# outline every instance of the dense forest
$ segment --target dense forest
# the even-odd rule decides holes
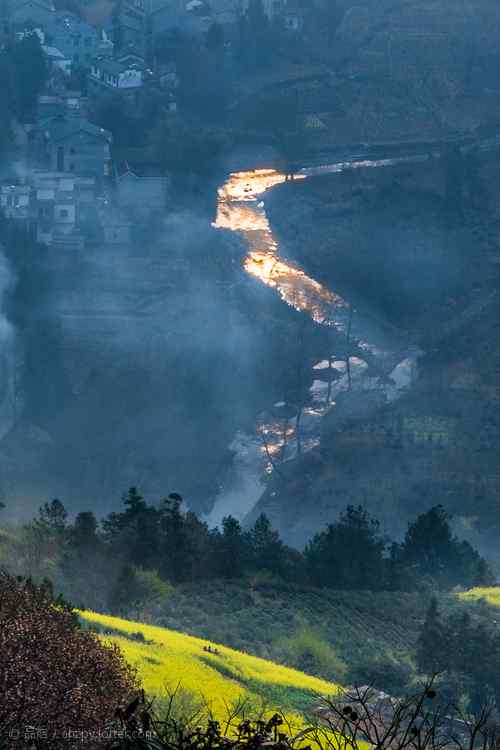
[[[232,516],[225,517],[220,528],[211,528],[193,512],[183,510],[181,497],[174,492],[158,506],[149,504],[134,487],[123,496],[123,511],[110,513],[99,524],[93,512],[81,512],[71,523],[63,503],[57,499],[43,505],[32,521],[6,534],[2,546],[4,564],[14,572],[38,577],[50,576],[61,592],[71,600],[89,608],[125,612],[133,607],[147,609],[157,595],[168,590],[168,586],[217,579],[236,580],[252,574],[265,572],[286,582],[350,591],[387,591],[450,590],[455,587],[465,588],[493,585],[495,578],[487,563],[468,542],[459,540],[452,532],[449,517],[441,506],[436,506],[410,523],[403,541],[398,543],[384,537],[377,521],[362,507],[349,506],[336,521],[314,536],[301,552],[286,546],[263,514],[248,531]]]

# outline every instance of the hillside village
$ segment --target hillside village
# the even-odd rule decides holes
[[[149,206],[151,210],[162,210],[166,207],[168,179],[153,165],[140,165],[135,169],[127,163],[115,164],[112,158],[113,135],[108,130],[89,120],[89,107],[103,92],[114,92],[130,101],[147,85],[158,89],[167,102],[168,111],[175,112],[175,93],[178,82],[174,65],[158,66],[154,75],[146,67],[144,56],[145,31],[134,38],[136,46],[131,46],[129,32],[125,31],[122,43],[116,46],[112,40],[115,30],[95,27],[76,14],[66,10],[57,11],[52,5],[43,2],[14,3],[4,11],[4,32],[20,40],[34,34],[39,40],[47,68],[45,86],[38,96],[32,122],[17,123],[14,173],[23,175],[22,181],[3,178],[1,189],[1,207],[5,216],[28,229],[35,240],[55,247],[81,249],[90,240],[83,227],[97,224],[103,244],[128,244],[131,240],[131,229],[134,206]],[[79,73],[82,88],[73,90],[75,70]]]
[[[129,112],[154,102],[158,112],[174,121],[178,112],[179,78],[175,53],[170,54],[165,40],[170,35],[189,40],[194,57],[213,36],[215,46],[222,39],[222,67],[230,65],[238,26],[248,9],[245,4],[226,0],[212,0],[211,4],[197,0],[119,0],[109,12],[100,12],[96,2],[52,4],[52,0],[6,0],[0,8],[3,45],[30,41],[34,61],[41,52],[40,62],[46,70],[34,107],[13,123],[12,163],[1,175],[0,206],[5,216],[29,231],[35,240],[55,247],[81,249],[97,235],[106,246],[131,243],[134,214],[165,211],[169,199],[169,173],[147,145],[133,150],[133,160],[117,156],[120,149],[99,113],[108,101],[108,109],[124,108]],[[299,34],[303,23],[303,13],[298,3],[267,2],[262,5],[271,23],[278,20],[290,33]],[[84,228],[94,227],[93,238]],[[156,120],[150,119],[147,124],[152,130]]]
[[[107,244],[132,242],[134,211],[147,204],[153,213],[172,205],[171,173],[214,167],[218,151],[240,144],[268,143],[277,149],[281,163],[288,161],[290,152],[319,152],[352,143],[447,137],[450,133],[475,134],[495,119],[498,107],[487,73],[496,57],[485,27],[497,21],[484,15],[479,26],[462,30],[459,14],[451,18],[452,32],[447,38],[438,7],[425,5],[417,14],[402,9],[394,18],[384,3],[378,10],[370,4],[363,17],[349,3],[295,0],[122,0],[109,3],[92,0],[3,0],[0,9],[1,44],[14,66],[24,63],[37,69],[38,83],[29,84],[35,99],[28,108],[18,107],[11,127],[9,167],[1,173],[1,206],[6,216],[29,228],[36,240],[78,249],[99,239]],[[482,32],[484,51],[463,68],[452,61],[453,38],[468,35],[471,46]],[[429,55],[426,84],[417,68],[421,48],[416,28],[426,43],[437,39],[440,51]],[[406,51],[395,46],[389,58],[383,44],[395,33]],[[389,22],[385,37],[378,30],[381,17]],[[385,90],[386,106],[379,108],[380,86]],[[481,75],[481,87],[471,97],[471,88]],[[130,184],[137,197],[130,213]],[[362,42],[367,29],[371,29],[366,46]]]

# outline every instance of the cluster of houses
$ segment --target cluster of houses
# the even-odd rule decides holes
[[[130,94],[138,91],[148,83],[168,88],[172,95],[172,109],[175,109],[175,90],[177,82],[173,62],[156,66],[154,72],[148,68],[145,61],[147,42],[149,35],[141,0],[126,2],[116,1],[122,11],[114,13],[102,25],[96,26],[85,19],[85,5],[81,16],[66,10],[56,10],[51,0],[5,0],[0,8],[2,33],[10,33],[21,39],[28,34],[37,33],[48,62],[51,74],[55,76],[59,73],[67,77],[77,71],[87,77],[88,86],[91,91],[108,90]],[[126,11],[131,8],[140,22],[131,22],[131,17]]]
[[[152,37],[175,28],[194,34],[204,34],[214,21],[228,29],[236,28],[240,15],[247,10],[250,0],[113,0],[111,12],[95,15],[103,4],[95,0],[79,0],[78,14],[69,10],[57,10],[52,0],[0,0],[0,44],[9,36],[21,40],[27,35],[37,34],[47,62],[49,77],[44,95],[39,97],[35,121],[18,128],[17,140],[24,153],[21,168],[0,185],[0,208],[6,217],[24,225],[38,241],[55,247],[83,248],[86,242],[97,241],[114,244],[131,242],[133,225],[154,211],[160,212],[167,203],[168,180],[154,164],[122,164],[114,167],[111,156],[112,134],[88,120],[88,103],[102,94],[113,93],[134,103],[146,85],[160,90],[170,112],[177,112],[176,93],[179,84],[175,63],[163,60],[148,67],[146,59]],[[279,13],[291,30],[300,27],[300,17],[295,10],[302,0],[263,0],[264,11],[271,19]],[[71,87],[85,79],[84,93]]]
[[[154,164],[112,164],[112,134],[88,120],[89,102],[101,93],[114,92],[132,98],[148,82],[144,59],[135,48],[115,45],[110,31],[93,25],[70,11],[57,11],[49,0],[0,0],[1,31],[3,35],[14,35],[20,40],[30,33],[38,36],[47,61],[49,74],[46,89],[39,98],[34,122],[16,125],[16,137],[20,160],[0,183],[0,209],[3,215],[28,231],[36,241],[58,248],[82,249],[86,243],[127,244],[132,242],[134,225],[166,207],[169,181]],[[158,67],[153,85],[159,86],[166,95],[170,110],[175,112],[175,90],[179,84],[174,63]],[[86,94],[71,88],[71,73],[77,69],[87,76]]]
[[[4,216],[28,230],[36,241],[56,248],[81,250],[89,243],[128,246],[133,240],[133,228],[139,219],[147,220],[153,210],[162,211],[168,187],[168,179],[157,174],[147,175],[124,164],[117,171],[117,189],[113,199],[103,190],[99,180],[93,176],[77,175],[49,169],[29,170],[23,178],[13,182],[7,181],[0,185],[0,208]]]
[[[232,31],[237,27],[239,19],[248,9],[251,0],[144,0],[147,4],[145,11],[145,18],[152,34],[162,33],[172,27],[182,28],[194,34],[206,32],[212,23],[216,22],[226,29],[227,36],[231,37]],[[262,0],[264,12],[270,20],[280,17],[283,21],[285,27],[291,31],[299,31],[302,27],[304,20],[304,9],[307,5],[301,0]]]
[[[140,68],[146,56],[148,46],[153,38],[175,28],[194,35],[206,33],[214,21],[225,28],[229,37],[238,24],[240,18],[248,9],[251,0],[114,0],[110,5],[112,12],[102,17],[98,26],[93,22],[96,14],[92,11],[98,0],[80,0],[81,10],[80,16],[65,10],[56,11],[52,0],[0,0],[0,23],[3,28],[23,34],[27,26],[41,30],[44,45],[59,65],[70,69],[74,67],[84,67],[90,70],[94,61],[100,58],[113,58],[120,63],[115,51],[133,50],[137,57],[133,61],[125,60],[123,65],[136,65]],[[299,31],[303,25],[306,0],[262,0],[264,11],[270,20],[279,17],[290,31]]]
[[[0,186],[0,208],[4,216],[28,230],[36,241],[58,248],[81,249],[89,242],[126,245],[131,243],[133,227],[142,220],[146,221],[153,211],[159,213],[166,207],[169,183],[168,178],[161,174],[155,165],[133,165],[126,163],[113,167],[111,156],[112,137],[110,132],[93,124],[85,117],[86,101],[79,92],[67,91],[58,95],[43,95],[39,97],[37,120],[28,129],[24,161],[17,169],[16,177],[4,181]]]

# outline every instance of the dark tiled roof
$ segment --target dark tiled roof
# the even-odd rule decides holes
[[[94,60],[93,60],[92,64],[101,71],[109,74],[115,76],[117,76],[124,71],[124,65],[114,60],[106,58],[99,58]]]
[[[81,132],[104,139],[110,144],[112,140],[112,134],[108,131],[101,128],[80,117],[66,117],[58,115],[41,122],[39,126],[42,129],[48,131],[52,140],[57,141],[63,140],[75,134]]]

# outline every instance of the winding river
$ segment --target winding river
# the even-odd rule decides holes
[[[387,400],[394,400],[413,382],[420,351],[411,345],[394,329],[359,311],[350,312],[350,304],[338,294],[307,275],[300,266],[285,257],[274,235],[265,210],[264,196],[266,192],[290,179],[286,175],[272,169],[233,172],[218,190],[218,209],[213,226],[240,233],[249,249],[244,264],[246,272],[273,288],[283,301],[311,317],[317,324],[332,326],[341,333],[346,333],[349,325],[351,340],[358,355],[349,359],[352,389],[381,388],[379,377],[370,377],[370,364],[375,364],[388,375],[384,388]],[[265,489],[264,477],[277,462],[293,458],[297,451],[294,429],[267,414],[259,416],[254,433],[238,433],[231,447],[235,456],[232,470],[216,498],[213,508],[206,521],[217,526],[225,516],[230,514],[242,521],[252,509]],[[323,371],[331,365],[327,359],[314,365],[318,375],[311,388],[310,401],[302,416],[302,451],[310,450],[319,444],[319,425],[321,418],[334,402],[335,395],[348,387],[347,365],[344,361],[332,361],[339,375],[330,391]],[[419,161],[426,157],[416,156],[397,159],[351,161],[304,169],[293,176],[293,180],[304,180],[330,173],[338,173],[347,169],[388,167],[406,161]],[[274,404],[275,409],[285,405]]]

